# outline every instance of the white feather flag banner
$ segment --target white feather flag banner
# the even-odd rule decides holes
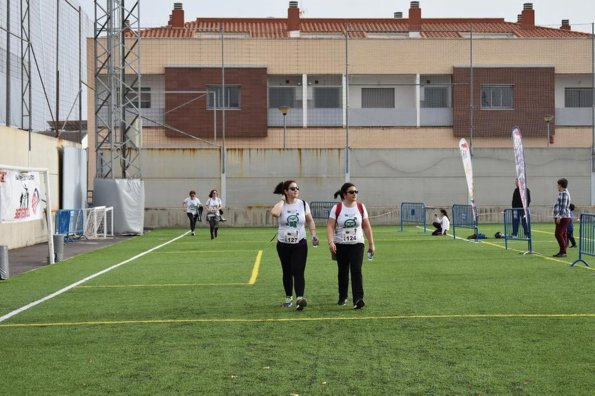
[[[515,126],[512,131],[512,137],[514,150],[514,154],[518,184],[519,190],[524,211],[524,217],[526,218],[528,213],[527,212],[528,205],[527,204],[527,195],[526,172],[525,165],[524,152],[521,132],[519,128]]]
[[[475,203],[474,198],[474,193],[473,172],[471,156],[469,144],[467,143],[466,139],[462,138],[459,142],[459,146],[468,188],[468,197],[469,203],[472,207],[473,217],[475,224],[477,220],[477,215]]]

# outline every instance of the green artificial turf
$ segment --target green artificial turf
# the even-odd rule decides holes
[[[279,307],[284,295],[272,229],[221,228],[219,238],[211,242],[203,228],[196,237],[185,236],[165,245],[186,231],[181,229],[152,230],[144,235],[0,282],[0,317],[135,256],[140,256],[0,322],[0,351],[4,394],[85,394],[326,395],[592,395],[595,389],[595,311],[594,294],[595,272],[581,264],[569,267],[579,253],[573,248],[564,260],[550,257],[558,251],[551,224],[533,224],[533,254],[521,254],[529,249],[526,241],[511,241],[506,251],[503,240],[491,238],[476,243],[450,237],[435,237],[416,227],[374,227],[377,250],[374,260],[364,262],[365,309],[357,310],[337,305],[336,267],[326,246],[324,226],[318,229],[323,242],[319,248],[310,248],[305,280],[308,305],[302,312]],[[502,230],[495,224],[480,229],[489,237]]]

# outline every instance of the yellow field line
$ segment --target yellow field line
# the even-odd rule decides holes
[[[253,268],[251,277],[248,283],[250,285],[254,285],[258,276],[261,260],[263,252],[262,250],[259,250],[257,254]]]
[[[253,267],[250,279],[247,283],[191,283],[157,284],[137,284],[115,285],[80,285],[76,288],[142,288],[140,287],[153,288],[178,287],[214,286],[232,286],[255,285],[259,272],[263,251],[259,249]]]
[[[584,318],[591,319],[595,318],[595,313],[581,313],[577,314],[461,314],[439,315],[405,315],[383,316],[362,316],[340,317],[302,317],[249,319],[239,318],[187,319],[142,320],[102,321],[74,322],[32,323],[0,324],[0,328],[44,327],[88,326],[105,325],[167,324],[210,323],[253,323],[296,322],[307,322],[354,321],[393,320],[432,319],[504,319],[515,318],[538,319],[563,318]]]

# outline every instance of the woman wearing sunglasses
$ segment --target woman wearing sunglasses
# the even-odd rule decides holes
[[[336,204],[330,211],[327,223],[327,237],[331,253],[337,261],[338,269],[338,286],[339,296],[338,305],[347,305],[349,282],[349,276],[351,272],[352,300],[354,309],[360,309],[365,306],[364,299],[362,268],[364,249],[364,234],[369,243],[368,256],[371,260],[375,252],[375,247],[372,229],[368,217],[367,211],[363,203],[357,202],[359,192],[353,183],[346,183],[333,195],[336,199],[339,195],[342,201]]]
[[[313,246],[318,246],[318,239],[316,235],[316,227],[310,211],[310,206],[299,198],[299,188],[296,182],[291,179],[278,184],[274,190],[274,194],[282,195],[281,200],[270,209],[273,217],[278,218],[277,249],[282,268],[282,277],[286,298],[281,305],[286,308],[291,308],[293,304],[293,293],[295,289],[296,301],[296,310],[301,311],[307,304],[304,294],[305,286],[305,280],[304,276],[308,251],[305,226],[307,224],[311,232]]]

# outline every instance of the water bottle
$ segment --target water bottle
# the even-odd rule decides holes
[[[314,248],[315,246],[315,248],[319,246],[319,238],[318,238],[315,236],[313,236],[312,239],[312,244]]]
[[[368,251],[367,256],[369,261],[373,260],[374,256],[373,252],[372,251]]]

